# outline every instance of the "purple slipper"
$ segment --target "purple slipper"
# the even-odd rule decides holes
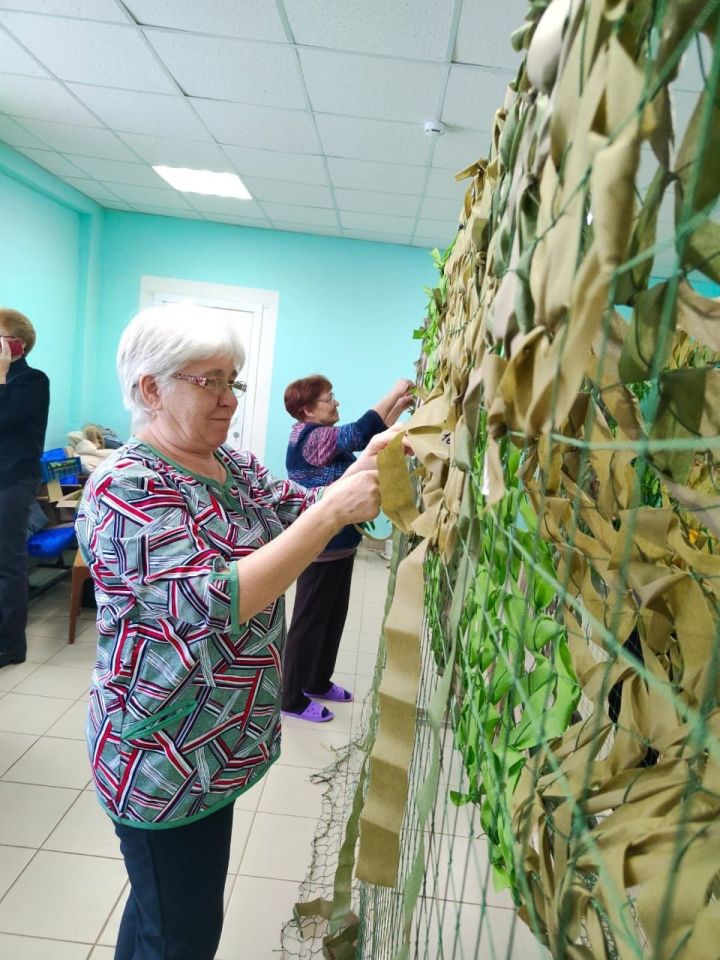
[[[353,701],[353,696],[352,692],[333,682],[330,687],[325,693],[321,694],[311,693],[307,691],[302,692],[307,696],[316,700],[325,700],[337,702],[349,702]]]
[[[330,721],[334,718],[334,714],[329,710],[316,702],[312,702],[301,712],[296,712],[281,710],[282,714],[289,717],[293,717],[317,723],[321,723]]]

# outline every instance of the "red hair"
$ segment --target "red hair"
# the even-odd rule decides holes
[[[284,395],[285,408],[290,415],[297,420],[305,419],[304,408],[313,406],[325,392],[332,390],[332,383],[324,376],[317,374],[291,382],[285,390]]]

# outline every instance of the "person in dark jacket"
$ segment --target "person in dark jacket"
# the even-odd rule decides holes
[[[0,307],[0,667],[25,661],[28,584],[28,569],[26,543],[28,520],[40,479],[40,459],[44,446],[49,406],[49,381],[44,373],[29,366],[25,358],[33,348],[36,338],[34,327],[27,317],[15,310]]]
[[[283,667],[282,709],[286,714],[313,722],[328,722],[335,716],[329,709],[316,701],[347,702],[353,699],[352,693],[331,680],[347,615],[354,558],[362,536],[354,525],[342,529],[298,578],[292,619],[285,648]],[[286,456],[286,468],[290,479],[306,487],[324,486],[339,478],[355,460],[354,452],[364,450],[372,437],[390,427],[413,402],[410,380],[402,379],[379,401],[356,421],[339,426],[339,404],[332,391],[332,383],[320,374],[291,382],[284,396],[286,411],[298,421],[292,428]]]

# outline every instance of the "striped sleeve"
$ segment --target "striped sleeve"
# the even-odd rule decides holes
[[[330,463],[340,454],[347,454],[364,449],[371,438],[386,427],[378,413],[371,408],[359,420],[339,426],[320,426],[313,429],[302,446],[302,455],[307,462],[314,466],[324,466]]]

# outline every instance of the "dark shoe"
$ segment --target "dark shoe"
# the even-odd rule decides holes
[[[19,664],[26,661],[26,653],[16,653],[9,651],[7,652],[0,652],[0,668],[8,665]]]

